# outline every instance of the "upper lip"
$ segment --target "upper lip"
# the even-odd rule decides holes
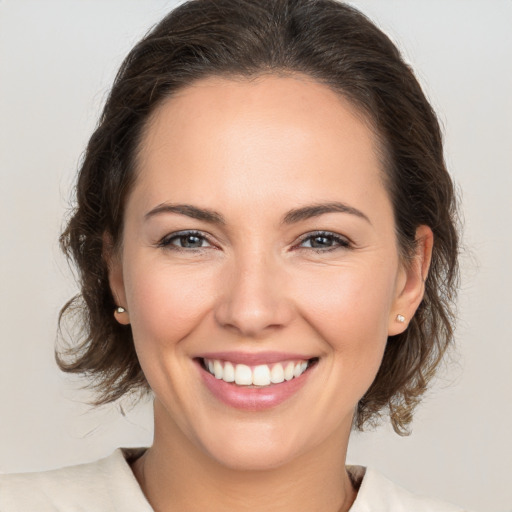
[[[306,361],[316,356],[314,356],[296,353],[280,352],[263,352],[253,353],[237,351],[224,351],[222,352],[210,352],[201,354],[197,357],[204,359],[228,361],[237,364],[245,364],[249,366],[276,363],[286,361],[299,361],[303,360]]]

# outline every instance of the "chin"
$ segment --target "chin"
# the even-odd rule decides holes
[[[204,453],[219,465],[227,469],[239,471],[262,471],[276,469],[289,463],[300,455],[297,450],[288,445],[277,440],[273,440],[263,437],[259,439],[251,439],[247,436],[243,437],[235,436],[227,436],[229,439],[224,442],[219,437],[215,440],[216,442],[209,446],[203,445]]]
[[[350,422],[351,418],[347,417],[348,429],[344,428],[332,418],[325,418],[325,429],[319,428],[318,422],[311,422],[299,412],[299,421],[296,410],[290,411],[275,410],[274,412],[268,411],[265,418],[249,418],[250,414],[239,415],[235,418],[211,418],[208,424],[202,424],[192,435],[192,440],[196,447],[213,462],[225,468],[240,471],[258,471],[273,470],[285,466],[300,464],[302,460],[315,452],[321,452],[323,447],[330,447],[329,452],[333,450],[340,451],[340,457],[343,453],[342,446],[350,430]]]

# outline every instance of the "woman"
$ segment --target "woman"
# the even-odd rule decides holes
[[[373,471],[344,465],[351,428],[362,429],[386,413],[397,433],[406,433],[412,414],[452,339],[452,307],[457,281],[457,239],[453,186],[444,166],[439,125],[414,76],[388,38],[355,9],[330,0],[194,1],[175,9],[132,50],[118,74],[98,127],[90,140],[77,183],[77,208],[62,237],[62,245],[80,270],[81,296],[64,306],[63,318],[80,308],[87,334],[71,352],[58,355],[63,370],[88,375],[98,392],[98,405],[135,392],[154,394],[155,440],[149,450],[120,451],[97,463],[45,473],[1,477],[0,510],[192,510],[451,511],[459,508],[411,495]]]

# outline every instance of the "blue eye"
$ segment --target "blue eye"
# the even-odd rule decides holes
[[[199,249],[210,245],[205,237],[201,233],[193,231],[182,232],[173,234],[164,238],[159,244],[162,247],[166,247],[178,249]]]
[[[158,245],[162,247],[177,250],[197,250],[212,246],[201,232],[195,231],[182,231],[167,236],[160,241]],[[326,252],[340,248],[350,248],[350,243],[346,238],[331,232],[314,232],[304,237],[299,245],[300,248],[311,249],[317,252]]]
[[[302,239],[299,247],[313,249],[318,252],[333,250],[339,248],[347,248],[351,245],[348,240],[341,236],[331,232],[316,232]]]

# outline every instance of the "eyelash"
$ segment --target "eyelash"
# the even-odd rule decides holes
[[[315,232],[309,233],[300,240],[298,249],[310,249],[317,253],[323,253],[332,251],[340,248],[347,249],[351,247],[351,243],[344,237],[332,232],[326,231],[317,231]],[[178,251],[184,251],[188,252],[193,251],[201,251],[205,249],[205,247],[196,247],[190,248],[182,247],[172,244],[172,240],[178,240],[182,238],[192,237],[196,237],[209,243],[208,238],[201,231],[183,231],[171,234],[165,237],[158,243],[158,247],[167,248]],[[333,247],[322,248],[306,247],[299,247],[306,241],[315,239],[316,238],[323,238],[328,239],[336,243],[337,245]]]
[[[351,247],[351,244],[348,239],[337,234],[332,232],[326,231],[317,231],[308,234],[301,239],[300,244],[301,244],[308,240],[312,240],[316,238],[325,238],[335,242],[338,245],[331,247],[321,249],[310,247],[311,248],[299,247],[299,249],[310,249],[318,253],[323,253],[333,251],[340,248],[347,249]]]
[[[201,251],[204,247],[189,248],[181,247],[171,244],[173,240],[178,240],[181,238],[196,237],[208,242],[208,238],[200,231],[182,231],[180,232],[174,233],[165,237],[158,243],[158,247],[167,248],[178,251],[191,251],[189,250]]]

